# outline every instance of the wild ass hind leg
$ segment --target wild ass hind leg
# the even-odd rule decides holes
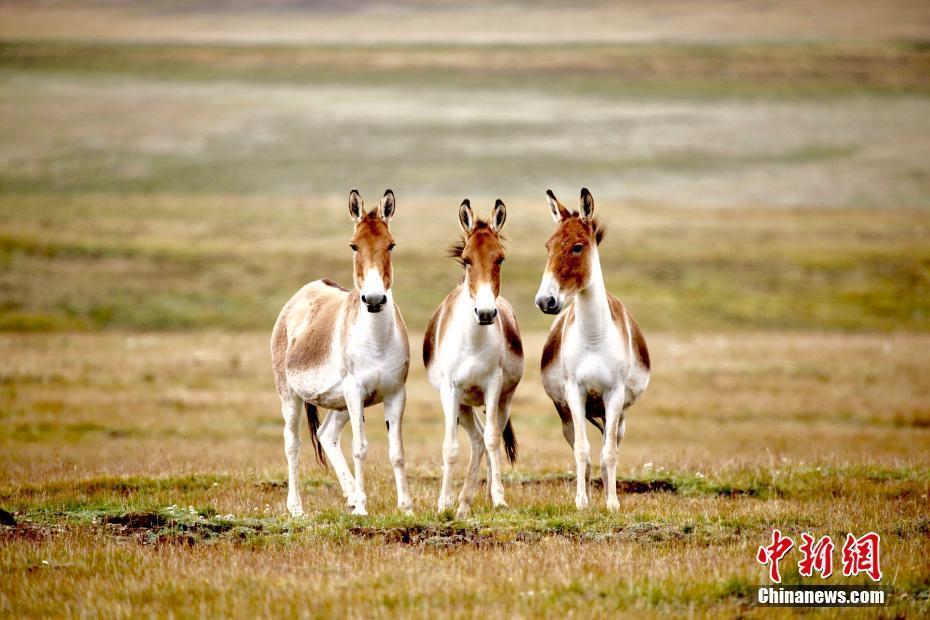
[[[491,495],[492,503],[495,508],[508,507],[505,500],[501,476],[501,461],[502,425],[498,416],[502,377],[499,375],[490,381],[485,393],[485,405],[486,415],[484,431],[485,446],[490,456],[489,482],[491,489]]]
[[[409,491],[405,467],[404,450],[402,436],[402,420],[405,407],[406,395],[405,389],[401,388],[397,393],[387,396],[384,402],[385,420],[387,428],[389,445],[389,458],[394,471],[397,495],[397,506],[404,514],[413,515],[412,502]]]
[[[445,382],[442,386],[440,392],[441,402],[445,420],[444,435],[442,448],[443,468],[441,487],[437,506],[440,513],[453,506],[454,498],[452,487],[452,471],[458,457],[459,447],[457,433],[457,420],[461,406],[460,400],[451,382]]]
[[[618,511],[620,506],[617,495],[616,470],[618,459],[618,449],[625,430],[625,419],[626,409],[624,405],[624,399],[625,391],[621,389],[618,394],[614,394],[605,400],[605,417],[604,440],[601,455],[602,478],[606,495],[606,506],[609,511],[614,512]]]
[[[481,420],[479,413],[476,408],[472,408],[474,423],[480,434],[484,459],[486,463],[487,478],[485,486],[486,499],[490,503],[492,498],[491,493],[491,483],[490,479],[491,465],[490,454],[484,447],[483,439],[484,435],[484,425]],[[477,466],[476,471],[480,471],[480,462]]]
[[[574,430],[573,447],[576,465],[576,507],[580,510],[586,509],[589,505],[590,467],[590,446],[587,436],[587,430],[585,424],[585,405],[587,395],[581,386],[568,384],[566,388],[566,400],[571,413]]]
[[[483,437],[483,428],[473,408],[463,404],[459,410],[459,422],[465,430],[469,438],[471,446],[471,451],[464,484],[459,496],[459,503],[456,518],[461,519],[467,517],[471,510],[476,493],[478,472],[486,453]]]
[[[301,444],[300,431],[300,420],[304,401],[297,396],[291,393],[281,396],[282,414],[285,422],[283,435],[284,439],[284,449],[288,466],[288,487],[287,508],[292,517],[299,517],[304,515],[299,490],[300,483],[299,456]]]
[[[327,415],[317,431],[318,437],[328,460],[333,467],[341,486],[342,492],[350,508],[356,493],[356,485],[340,445],[341,435],[343,430],[350,418],[347,411],[332,410]]]

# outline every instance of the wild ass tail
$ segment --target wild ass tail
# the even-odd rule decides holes
[[[322,467],[326,470],[327,464],[320,440],[317,434],[320,424],[317,407],[307,402],[304,402],[308,422],[311,434],[311,440],[316,456],[317,460]]]
[[[502,432],[502,436],[504,444],[506,455],[511,465],[515,464],[517,456],[517,442],[510,419],[509,418]]]
[[[586,419],[590,422],[603,434],[605,433],[606,413],[603,399],[599,397],[595,398],[589,396],[586,402],[585,409]]]

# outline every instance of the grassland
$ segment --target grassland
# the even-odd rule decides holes
[[[495,511],[481,498],[474,517],[462,522],[435,512],[441,421],[436,399],[419,366],[412,372],[405,434],[416,514],[406,518],[394,511],[393,484],[377,408],[369,417],[371,518],[349,517],[333,477],[306,463],[302,492],[310,516],[294,522],[286,514],[279,417],[270,379],[264,333],[6,335],[0,341],[4,357],[1,502],[22,524],[0,532],[0,605],[14,615],[150,614],[297,615],[417,616],[498,613],[527,616],[575,613],[605,617],[614,613],[755,615],[747,597],[764,576],[753,555],[775,526],[797,537],[802,530],[837,536],[874,529],[882,534],[886,583],[894,592],[888,614],[926,612],[930,575],[925,559],[930,547],[927,507],[930,418],[926,398],[927,336],[776,334],[651,335],[657,381],[630,422],[620,465],[623,510],[614,516],[599,508],[579,514],[572,505],[570,456],[532,364],[515,403],[515,422],[522,449],[518,466],[506,475],[510,511]],[[527,350],[538,351],[541,335],[529,336]],[[800,581],[795,569],[783,564],[789,582]]]
[[[591,3],[569,13],[554,6],[452,9],[439,2],[402,3],[405,17],[374,12],[246,15],[222,1],[207,16],[166,2],[144,8],[2,3],[0,23],[0,504],[18,525],[0,525],[0,616],[188,617],[769,616],[749,599],[766,574],[753,557],[775,527],[792,536],[880,532],[889,618],[930,614],[930,178],[930,64],[920,3],[865,3],[853,14],[838,4],[824,8],[816,35],[785,39],[811,7],[800,0],[777,10],[747,3],[730,14],[731,34],[706,16],[685,26],[663,10]],[[521,457],[504,478],[510,510],[494,511],[483,497],[467,521],[436,513],[442,423],[436,395],[414,359],[404,431],[416,514],[397,514],[380,407],[368,413],[370,518],[347,516],[336,480],[304,454],[302,489],[307,518],[287,518],[282,431],[266,343],[276,312],[300,284],[323,275],[350,283],[346,194],[356,185],[372,205],[386,186],[397,193],[395,295],[407,319],[415,359],[426,318],[460,275],[442,249],[456,237],[455,208],[466,195],[484,213],[498,196],[509,205],[503,293],[514,303],[524,334],[528,371],[513,403]],[[574,510],[570,455],[536,369],[549,321],[532,306],[551,226],[542,197],[549,186],[571,205],[581,184],[590,186],[609,231],[601,252],[609,285],[643,324],[655,364],[651,390],[632,412],[620,456],[621,512],[606,513],[598,486],[591,511]],[[539,35],[559,15],[570,44]],[[800,577],[792,555],[781,564],[788,583],[820,583]],[[479,46],[463,25],[496,21]],[[251,37],[258,26],[289,21],[275,36]],[[655,26],[643,43],[628,36],[640,22]],[[761,40],[756,13],[766,15],[773,40]],[[396,38],[385,39],[384,20],[399,22]],[[619,11],[630,18],[619,31],[609,23]],[[834,575],[827,583],[864,583]]]

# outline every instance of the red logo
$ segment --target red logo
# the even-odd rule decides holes
[[[876,533],[870,532],[857,539],[852,533],[848,533],[842,549],[843,575],[849,577],[864,573],[877,582],[882,579],[880,564],[880,536]],[[835,546],[830,536],[826,535],[817,540],[807,532],[801,534],[801,543],[798,548],[803,558],[798,562],[799,574],[804,577],[812,577],[816,571],[823,580],[833,575],[833,554]],[[772,541],[770,545],[759,547],[756,556],[758,562],[769,567],[769,575],[772,582],[781,583],[779,563],[794,546],[794,541],[776,529],[772,533]]]
[[[802,533],[801,537],[803,541],[799,548],[804,557],[798,563],[800,575],[808,577],[812,576],[814,570],[820,573],[821,578],[827,578],[831,576],[833,571],[833,556],[834,544],[829,536],[825,536],[815,543],[813,537],[807,533]]]
[[[880,566],[880,537],[877,533],[871,532],[857,539],[852,533],[848,534],[842,551],[843,557],[843,576],[855,576],[861,573],[865,573],[874,581],[880,581],[882,577]]]
[[[769,565],[770,579],[776,583],[781,583],[781,577],[778,562],[783,558],[794,545],[794,541],[788,537],[783,537],[779,529],[774,529],[772,535],[772,544],[768,546],[760,546],[758,550],[756,558],[759,563],[765,565]]]

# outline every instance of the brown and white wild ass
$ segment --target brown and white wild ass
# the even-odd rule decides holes
[[[284,439],[288,468],[288,509],[293,516],[303,515],[299,490],[300,408],[305,408],[318,461],[325,465],[324,452],[333,466],[353,514],[368,514],[363,469],[368,447],[364,432],[364,408],[383,401],[389,441],[389,457],[395,473],[398,507],[409,514],[412,505],[405,472],[401,427],[406,397],[405,386],[409,365],[409,345],[404,321],[393,300],[391,251],[395,244],[388,227],[395,210],[394,194],[387,189],[377,209],[366,213],[359,192],[353,189],[349,197],[349,213],[356,226],[350,244],[354,257],[354,287],[351,292],[326,279],[310,282],[294,295],[283,308],[272,332],[271,347],[274,373],[285,422]],[[347,422],[351,422],[354,477],[350,472],[338,441]],[[318,407],[330,410],[320,425]]]
[[[423,357],[430,381],[439,390],[445,419],[445,433],[443,445],[443,475],[438,507],[440,512],[452,506],[453,500],[451,473],[458,456],[457,424],[461,424],[470,438],[471,453],[464,484],[459,496],[458,517],[467,516],[474,500],[478,471],[486,451],[489,456],[489,486],[494,507],[506,506],[501,478],[500,450],[502,438],[510,463],[516,459],[516,442],[510,421],[510,402],[524,370],[522,344],[513,308],[500,294],[500,274],[505,255],[500,233],[506,219],[506,209],[502,200],[497,200],[489,223],[474,217],[469,201],[465,200],[459,209],[459,219],[464,235],[462,241],[452,247],[450,254],[459,259],[465,270],[464,280],[443,301],[430,319],[424,339]],[[484,407],[487,416],[483,427],[478,418],[475,407]]]
[[[562,422],[563,434],[574,450],[576,465],[576,506],[580,509],[587,508],[590,485],[590,448],[585,425],[586,418],[605,435],[601,456],[602,478],[606,491],[606,506],[611,511],[619,510],[616,482],[617,449],[624,435],[626,411],[640,398],[649,383],[650,361],[645,339],[637,323],[621,302],[605,289],[597,248],[605,231],[594,216],[594,201],[589,191],[584,187],[581,191],[580,211],[572,213],[559,202],[551,190],[547,190],[550,211],[558,227],[547,243],[548,261],[535,302],[545,314],[558,314],[567,304],[567,309],[553,324],[542,355],[541,369],[544,388],[554,403]]]

